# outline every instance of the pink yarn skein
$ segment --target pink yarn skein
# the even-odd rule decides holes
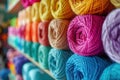
[[[102,53],[99,53],[103,51],[103,47],[101,38],[102,26],[103,23],[105,18],[103,16],[91,15],[84,15],[82,16],[77,16],[73,19],[69,25],[69,27],[67,33],[67,38],[70,49],[75,53],[83,56],[90,56],[97,55],[101,54]]]
[[[31,4],[29,0],[21,0],[21,2],[24,8],[25,8],[29,6],[31,6]]]
[[[27,0],[32,4],[34,4],[36,2],[40,2],[40,0]]]

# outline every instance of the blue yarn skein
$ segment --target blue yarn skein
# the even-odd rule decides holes
[[[104,69],[105,68],[111,63],[107,61],[102,59],[102,58],[96,56],[90,57],[81,56],[76,54],[75,54],[71,56],[68,60],[66,64],[66,72],[67,80],[99,80],[100,76]]]
[[[116,63],[115,63],[111,65],[106,68],[103,72],[100,78],[100,80],[120,80],[120,64]]]
[[[50,72],[51,72],[56,79],[57,80],[66,80],[65,67],[67,65],[65,65],[68,59],[72,54],[73,53],[69,50],[59,50],[54,48],[50,50],[48,60],[48,64]]]

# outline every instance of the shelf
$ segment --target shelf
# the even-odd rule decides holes
[[[22,9],[23,9],[22,5],[20,1],[21,0],[14,0],[14,2],[13,3],[9,3],[8,1],[8,11],[7,9],[8,13],[13,13],[13,14],[17,13]]]
[[[34,60],[29,56],[17,49],[10,44],[9,45],[11,46],[16,50],[19,52],[29,60],[38,67],[50,76],[55,80],[55,79],[52,74],[51,74],[49,70],[43,69],[40,64],[41,63],[39,63]]]

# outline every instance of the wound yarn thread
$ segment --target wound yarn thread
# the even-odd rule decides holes
[[[101,37],[102,27],[104,19],[104,17],[95,15],[82,15],[84,16],[78,15],[80,16],[77,16],[70,22],[69,27],[67,33],[67,37],[68,43],[70,48],[73,52],[83,56],[90,56],[97,55],[101,55],[100,51],[101,52],[103,51],[103,47]]]

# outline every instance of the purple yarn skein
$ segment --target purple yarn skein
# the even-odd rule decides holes
[[[120,63],[120,9],[116,9],[112,11],[106,18],[103,25],[102,30],[102,40],[104,48],[105,51],[110,58],[114,61]]]

